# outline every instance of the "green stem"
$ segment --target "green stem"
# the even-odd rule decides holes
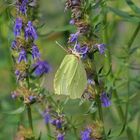
[[[122,107],[120,105],[116,105],[116,108],[121,121],[125,120],[124,119],[124,113]],[[113,94],[115,99],[118,101],[120,100],[116,90],[113,90]]]
[[[136,135],[138,139],[139,137],[140,125],[140,117],[139,115],[137,122],[137,128]]]
[[[126,131],[128,136],[129,136],[128,139],[129,140],[134,140],[133,130],[132,132],[131,128],[128,127]]]
[[[139,23],[134,32],[129,42],[128,43],[128,49],[130,49],[134,41],[140,30],[140,23]]]
[[[27,109],[28,119],[29,125],[32,131],[33,131],[33,127],[32,118],[31,108],[30,104],[28,104],[26,105]],[[26,80],[28,88],[29,90],[30,86],[30,80],[28,76],[26,79]],[[28,71],[27,72],[28,74]]]
[[[108,29],[106,25],[107,25],[107,15],[105,11],[104,14],[105,12],[104,17],[104,21],[103,22],[104,26],[106,26],[103,33],[104,34],[103,37],[104,43],[108,44],[109,43],[108,40]],[[120,105],[116,105],[116,109],[121,120],[122,122],[124,119],[124,115],[122,107]],[[110,50],[108,47],[107,52],[107,60],[106,60],[108,67],[110,67],[112,63],[111,52],[110,54]],[[114,98],[117,100],[119,100],[119,97],[115,88],[114,90],[112,89],[111,89],[113,93]],[[112,79],[113,77],[113,73],[112,68],[111,66],[110,75]],[[113,84],[115,85],[115,81]]]
[[[130,91],[130,71],[128,66],[127,75],[128,79],[127,86],[127,100],[125,114],[124,128],[125,130],[128,119],[129,104],[130,103],[129,99]],[[128,43],[128,48],[127,46],[128,50],[127,59],[128,65],[129,67],[129,62],[131,54],[130,56],[129,51],[130,50],[135,40],[135,39],[137,36],[140,30],[140,23],[139,23],[134,32],[131,38]]]
[[[79,140],[80,139],[76,130],[77,130],[74,126],[73,129],[76,140]]]
[[[100,97],[98,95],[98,105],[99,117],[102,122],[104,122],[103,115],[102,108],[100,100]]]
[[[30,105],[27,105],[27,108],[28,120],[30,128],[33,130],[32,115],[31,110],[31,109]]]
[[[47,133],[47,140],[51,140],[51,132],[50,125],[48,124],[46,125]]]
[[[124,130],[125,130],[127,123],[128,117],[129,105],[129,101],[130,87],[130,80],[129,73],[130,75],[129,69],[128,67],[127,74],[128,79],[127,86],[127,100],[125,112],[124,125]],[[129,55],[128,57],[128,64],[129,62]],[[128,136],[129,138],[129,135]]]
[[[97,99],[95,100],[97,100],[98,108],[99,118],[100,120],[103,124],[103,130],[104,140],[106,140],[106,133],[105,132],[104,121],[102,107],[100,97],[101,96],[97,95]]]
[[[130,87],[129,74],[129,70],[128,68],[127,75],[128,79],[127,88],[128,98],[126,106],[125,114],[124,116],[123,110],[121,106],[116,106],[117,111],[121,120],[124,120],[124,126],[121,133],[123,133],[123,132],[125,129],[127,122],[128,113],[129,107],[129,99]],[[140,23],[139,23],[134,32],[129,42],[128,43],[128,49],[130,49],[135,39],[139,32],[140,28]],[[104,31],[104,42],[107,43],[108,41],[107,26]],[[111,56],[110,51],[108,48],[107,55],[108,57],[107,62],[110,67],[111,61]],[[116,90],[113,90],[113,94],[116,100],[119,100],[119,97]],[[105,26],[107,21],[106,17],[106,13],[104,16],[104,24]],[[111,72],[110,75],[113,79],[113,72],[111,68]],[[129,64],[129,54],[128,55],[128,58],[127,59]],[[129,51],[127,52],[129,53]]]

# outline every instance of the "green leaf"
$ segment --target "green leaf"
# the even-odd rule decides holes
[[[140,13],[140,8],[135,5],[131,0],[126,0],[126,2],[135,13]]]
[[[106,2],[100,0],[96,2],[94,2],[91,0],[90,2],[93,9],[95,9],[99,7],[100,6]]]
[[[139,48],[140,47],[133,47],[135,48],[131,48],[129,51],[130,56],[131,55],[135,53]]]
[[[93,101],[90,106],[86,114],[91,113],[92,114],[96,112],[97,111],[97,107],[95,103],[95,101]]]
[[[127,128],[126,132],[127,130],[127,134],[129,138],[128,140],[134,140],[134,136],[133,133],[132,128],[128,127]]]
[[[13,115],[22,113],[25,109],[25,105],[23,106],[22,106],[17,109],[13,111],[5,112],[6,114]]]
[[[117,15],[123,18],[123,20],[131,22],[139,23],[140,22],[140,18],[136,17],[135,15],[131,15],[128,13],[115,8],[109,7],[108,7],[110,11],[111,11]]]
[[[66,95],[73,99],[80,98],[81,98],[82,95],[87,85],[87,79],[86,72],[82,63],[81,60],[74,55],[70,54],[72,55],[66,55],[61,64],[59,69],[58,70],[55,75],[54,84],[54,86],[55,94],[62,95]]]
[[[109,10],[110,10],[119,16],[123,17],[124,18],[129,18],[130,17],[128,13],[115,8],[109,7],[108,6]]]

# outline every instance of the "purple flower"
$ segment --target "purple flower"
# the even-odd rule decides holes
[[[15,73],[16,76],[19,76],[20,75],[20,71],[18,70],[16,70]]]
[[[86,129],[85,130],[81,132],[81,140],[91,140],[91,132],[92,130],[88,128]]]
[[[26,14],[27,10],[27,6],[28,0],[22,0],[22,2],[19,8],[19,10],[22,14]]]
[[[27,4],[29,0],[22,0],[22,3]]]
[[[59,133],[57,136],[57,140],[64,140],[64,134]]]
[[[45,61],[37,60],[39,61],[35,62],[37,63],[32,66],[35,68],[34,74],[35,73],[36,76],[41,76],[42,74],[50,72],[51,68],[49,64]]]
[[[100,54],[104,54],[106,49],[106,45],[104,44],[97,44],[97,47],[100,53]]]
[[[91,85],[95,85],[95,81],[92,79],[88,79],[88,84]]]
[[[19,54],[18,61],[19,64],[22,60],[23,61],[27,62],[27,55],[25,50],[23,49],[22,49]]]
[[[45,110],[47,111],[44,111],[42,115],[44,119],[45,123],[45,124],[49,124],[49,123],[51,119],[51,115],[50,117],[49,111]]]
[[[102,101],[102,106],[105,107],[109,107],[111,105],[111,101],[110,101],[109,97],[108,97],[106,92],[103,92],[100,97],[101,103]]]
[[[33,95],[29,96],[28,98],[30,101],[31,102],[35,101],[36,100],[36,96],[31,96]]]
[[[32,55],[33,59],[37,59],[35,58],[39,59],[40,57],[40,53],[38,47],[35,45],[33,45],[32,48]]]
[[[80,44],[77,44],[74,49],[76,52],[82,54],[86,54],[88,50],[88,47],[86,46],[82,46],[81,48]]]
[[[15,74],[18,81],[19,80],[21,76],[21,72],[19,70],[15,70]]]
[[[16,99],[18,97],[14,94],[11,95],[12,99]]]
[[[55,126],[56,126],[57,129],[61,129],[62,127],[62,121],[59,119],[55,120],[51,120],[51,124]]]
[[[75,20],[73,19],[71,19],[69,23],[69,24],[74,25],[75,24]]]
[[[22,24],[22,19],[20,18],[16,18],[14,29],[14,34],[16,37],[20,35],[21,34]]]
[[[76,42],[78,40],[79,32],[74,33],[76,34],[70,34],[69,41],[71,43]]]
[[[14,91],[11,95],[12,99],[16,99],[18,96],[19,95],[15,92]]]
[[[31,38],[35,40],[38,38],[36,31],[34,27],[35,26],[33,26],[31,21],[28,21],[27,27],[25,27],[25,39],[28,40],[26,39]]]
[[[11,47],[12,49],[16,49],[17,45],[17,43],[15,39],[12,43]]]
[[[59,129],[63,128],[62,127],[62,121],[60,120],[56,120],[56,127]]]

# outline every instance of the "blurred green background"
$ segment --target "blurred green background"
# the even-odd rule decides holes
[[[115,15],[112,11],[108,11],[107,21],[108,39],[108,50],[110,50],[112,62],[111,64],[113,69],[114,76],[112,80],[110,76],[105,79],[107,87],[112,86],[112,82],[115,78],[115,86],[112,88],[116,89],[120,99],[119,101],[113,98],[112,99],[112,105],[110,108],[104,109],[105,128],[107,133],[111,128],[112,132],[112,136],[117,136],[123,125],[123,124],[120,120],[117,112],[115,106],[121,106],[125,111],[127,96],[127,87],[128,73],[127,75],[128,66],[130,67],[129,72],[130,89],[129,93],[130,101],[127,128],[125,132],[119,137],[112,137],[111,140],[139,140],[140,138],[139,132],[140,126],[140,78],[140,34],[138,34],[132,47],[134,52],[130,55],[129,64],[123,57],[127,55],[125,48],[136,28],[138,22],[126,21],[122,17]],[[20,121],[24,118],[24,123],[27,125],[26,111],[22,115],[8,115],[6,112],[16,109],[21,105],[11,99],[11,91],[15,90],[16,84],[12,60],[10,53],[10,48],[12,40],[14,39],[13,32],[14,19],[13,14],[14,7],[13,2],[15,1],[5,0],[0,0],[0,133],[0,140],[13,140]],[[43,59],[47,60],[53,68],[51,73],[45,77],[44,87],[45,87],[51,91],[53,91],[53,82],[54,74],[59,66],[63,58],[66,53],[62,49],[56,45],[55,41],[57,41],[66,46],[68,34],[74,30],[69,24],[70,16],[70,12],[64,12],[64,7],[65,5],[64,0],[40,0],[39,16],[39,20],[37,22],[38,26],[37,30],[39,35],[39,40],[36,42],[40,49]],[[92,123],[92,115],[85,115],[85,114],[90,106],[89,102],[84,103],[82,106],[79,106],[79,100],[74,101],[69,101],[65,107],[64,106],[66,115],[72,116],[74,121],[77,121],[79,128],[78,133],[82,129],[88,124]],[[34,106],[33,114],[35,130],[38,135],[42,130],[42,140],[46,140],[46,132],[44,123],[42,118],[36,110]],[[121,0],[108,0],[107,5],[130,13],[130,15],[134,13],[126,3],[125,1]],[[96,59],[100,59],[101,64],[99,66],[103,64],[109,69],[107,65],[107,57],[101,57],[97,55]],[[75,136],[73,132],[68,132],[65,140],[76,140]],[[133,0],[136,5],[140,7],[140,0]],[[101,40],[104,41],[101,30]],[[140,14],[136,16],[140,19]]]

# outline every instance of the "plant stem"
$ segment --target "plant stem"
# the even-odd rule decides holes
[[[98,110],[100,121],[102,121],[103,125],[103,130],[104,140],[106,140],[106,136],[105,132],[104,121],[102,107],[100,97],[98,94],[97,97]]]
[[[140,23],[139,23],[134,32],[129,42],[128,43],[128,49],[130,49],[134,41],[140,30]]]
[[[51,140],[51,132],[50,125],[48,124],[46,125],[47,133],[47,140]]]
[[[121,121],[125,120],[124,119],[124,113],[122,107],[120,105],[116,105],[116,108]],[[118,95],[116,89],[113,90],[114,97],[117,101],[120,100]]]
[[[128,67],[127,72],[128,81],[127,84],[127,100],[125,114],[124,128],[125,130],[128,119],[129,104],[130,103],[129,99],[130,91],[130,71],[129,67]],[[135,39],[137,36],[140,30],[140,23],[139,23],[134,32],[131,38],[128,43],[128,47],[127,45],[128,50],[127,59],[128,65],[129,66],[130,57],[131,55],[130,56],[129,52],[131,48],[133,43],[134,43]]]
[[[26,105],[27,109],[28,119],[29,125],[32,131],[33,131],[33,127],[32,118],[31,108],[30,104],[28,104]],[[28,75],[26,79],[26,80],[28,88],[29,90],[30,86],[30,80]],[[28,74],[28,71],[27,72]]]
[[[33,128],[32,117],[31,109],[30,105],[27,105],[27,109],[28,119],[29,125],[33,132]]]
[[[75,127],[73,127],[73,131],[75,135],[76,140],[79,140],[80,139],[78,135]]]
[[[137,122],[137,129],[136,134],[138,140],[139,137],[140,125],[140,117],[139,115]]]
[[[95,72],[94,79],[94,80],[96,84],[96,95],[95,99],[97,103],[98,111],[99,118],[103,125],[103,130],[104,140],[106,140],[106,136],[104,122],[103,114],[101,102],[100,97],[100,91],[101,93],[100,88],[99,80],[98,77],[99,79],[96,67],[96,65],[93,60],[94,68],[91,70]]]
[[[104,13],[104,21],[103,22],[104,26],[106,26],[103,33],[104,34],[103,37],[104,43],[109,44],[108,37],[108,29],[106,25],[107,25],[107,15],[105,11]],[[110,77],[113,78],[113,73],[111,63],[112,65],[112,60],[110,50],[108,47],[107,52],[107,60],[106,60],[108,67],[111,67],[110,73]],[[119,116],[122,122],[124,119],[124,115],[122,107],[120,105],[116,105],[116,108]],[[116,89],[111,89],[113,93],[115,99],[118,100],[119,100],[119,97],[117,93]],[[115,84],[115,80],[113,84],[114,86]]]

